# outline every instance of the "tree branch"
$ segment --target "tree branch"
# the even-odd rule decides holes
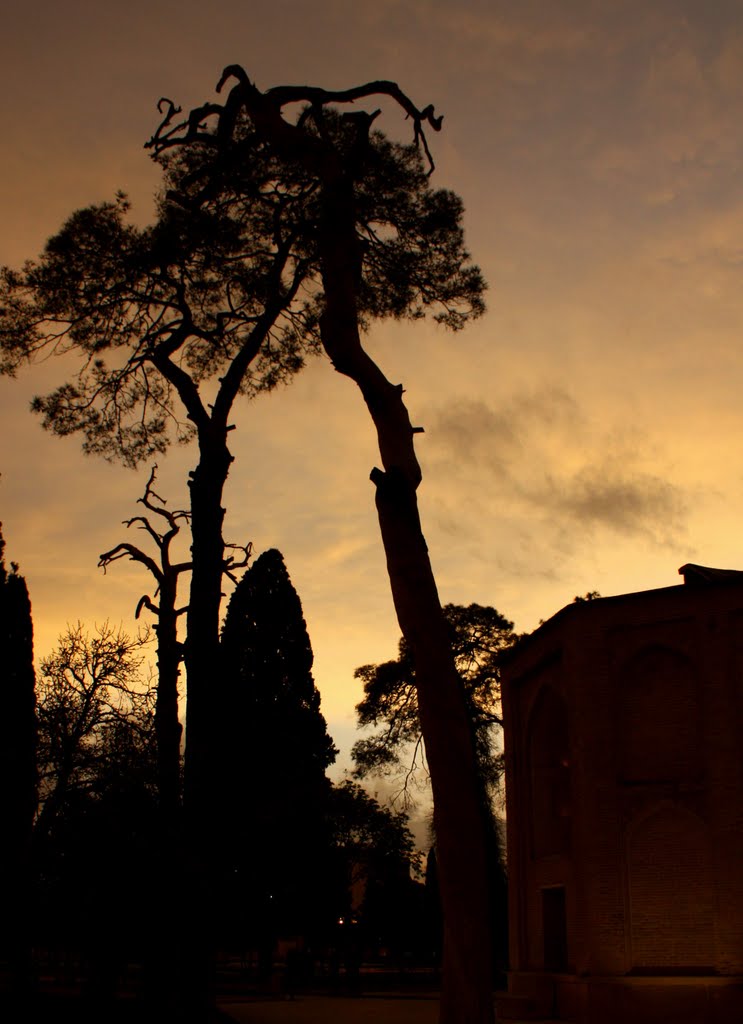
[[[317,110],[332,103],[346,104],[376,96],[387,96],[398,104],[414,124],[414,142],[422,145],[429,163],[429,175],[435,167],[423,126],[428,125],[435,131],[441,131],[443,116],[436,116],[432,103],[420,110],[394,81],[378,80],[345,90],[329,90],[308,86],[278,86],[261,93],[240,65],[234,64],[225,68],[216,87],[219,94],[231,78],[237,79],[237,85],[232,87],[224,104],[207,103],[191,111],[188,119],[171,127],[173,117],[181,111],[169,100],[161,100],[157,108],[162,112],[161,104],[168,103],[168,111],[152,138],[144,145],[157,155],[166,148],[186,142],[202,141],[213,146],[231,138],[240,109],[244,107],[251,119],[265,127],[270,122],[274,129],[274,141],[282,140],[295,148],[300,139],[290,133],[293,129],[303,136],[305,156],[312,150],[315,158],[322,161],[326,155],[324,140],[315,140],[301,131],[301,124],[292,125],[282,119],[281,113],[284,106],[305,102]],[[204,131],[205,121],[214,116],[218,118],[215,132]]]
[[[124,542],[107,552],[103,553],[99,557],[98,567],[103,568],[105,573],[108,565],[115,561],[128,556],[131,560],[139,562],[145,566],[161,585],[163,578],[163,572],[154,560],[139,548],[132,544]]]

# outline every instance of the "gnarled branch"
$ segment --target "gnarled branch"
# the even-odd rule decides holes
[[[192,110],[187,119],[173,125],[173,118],[182,111],[169,99],[160,99],[158,109],[162,114],[162,106],[167,103],[167,111],[160,125],[145,146],[156,155],[167,148],[187,142],[199,141],[214,145],[230,138],[240,110],[244,108],[250,117],[263,123],[280,121],[285,127],[301,131],[301,121],[294,125],[284,121],[280,114],[285,106],[305,102],[317,112],[329,104],[347,104],[377,96],[386,96],[394,100],[414,123],[414,143],[422,145],[429,164],[429,173],[433,172],[435,166],[425,133],[425,124],[437,132],[441,130],[443,115],[436,116],[433,104],[418,108],[396,82],[385,80],[377,80],[345,90],[330,90],[309,86],[278,86],[261,93],[240,65],[235,64],[225,67],[215,89],[219,94],[230,79],[237,79],[237,84],[232,87],[224,104],[206,103]],[[215,132],[207,131],[205,125],[211,117],[218,118]],[[372,121],[375,115],[367,115]]]

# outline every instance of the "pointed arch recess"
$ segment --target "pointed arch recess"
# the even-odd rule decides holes
[[[538,694],[530,716],[527,733],[530,806],[530,831],[533,856],[537,858],[568,853],[571,845],[570,754],[567,707],[563,698],[550,686],[544,686]]]
[[[714,962],[714,894],[712,861],[707,828],[704,821],[687,809],[674,804],[663,804],[636,822],[627,834],[627,857],[632,958],[633,969],[641,971],[683,971],[708,970]]]

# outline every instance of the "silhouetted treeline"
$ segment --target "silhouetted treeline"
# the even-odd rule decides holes
[[[218,699],[215,703],[214,745],[220,780],[216,794],[222,892],[220,922],[224,941],[261,944],[267,959],[267,947],[276,936],[301,936],[306,946],[326,947],[346,940],[352,927],[357,941],[377,946],[394,944],[416,926],[408,892],[416,888],[409,875],[416,852],[404,819],[387,811],[357,785],[332,786],[325,773],[337,754],[320,708],[320,697],[312,675],[313,654],[299,599],[278,550],[264,552],[246,572],[231,597],[222,633]]]
[[[16,896],[15,919],[33,926],[23,935],[19,926],[5,929],[4,959],[17,970],[81,990],[100,1008],[123,982],[154,1005],[171,1005],[180,985],[184,950],[178,931],[184,912],[178,898],[189,862],[162,839],[154,689],[140,675],[149,635],[131,636],[106,624],[89,631],[79,623],[62,634],[54,651],[40,662],[34,697],[30,607],[22,578],[2,566],[0,594],[6,635],[4,688],[15,687],[2,720],[6,733],[4,785],[15,781],[16,826],[4,848],[5,905]],[[293,984],[309,979],[314,959],[326,972],[357,971],[362,955],[386,953],[397,963],[412,953],[423,956],[429,949],[422,885],[410,877],[418,857],[404,816],[384,808],[355,782],[333,786],[324,774],[336,756],[312,674],[313,654],[299,599],[278,550],[262,554],[242,578],[231,599],[222,634],[221,659],[213,681],[218,698],[212,723],[216,767],[212,789],[214,869],[207,881],[210,918],[209,946],[259,964],[259,979],[268,982],[281,940],[294,946],[286,966]],[[28,870],[26,887],[21,886],[21,855]],[[10,711],[25,728],[10,729]],[[34,965],[29,958],[32,942],[38,954]],[[173,856],[168,882],[166,856]]]

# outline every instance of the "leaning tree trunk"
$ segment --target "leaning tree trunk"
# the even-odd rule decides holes
[[[444,961],[440,1019],[443,1024],[488,1024],[493,1018],[488,887],[484,825],[479,796],[474,748],[463,693],[448,639],[448,632],[420,523],[416,492],[422,476],[413,445],[414,430],[402,399],[403,386],[391,384],[361,345],[356,300],[359,248],[355,227],[353,184],[344,174],[324,182],[325,209],[322,231],[322,272],[326,303],[321,325],[323,345],[336,370],[356,381],[376,427],[383,470],[375,469],[370,476],[376,486],[376,504],[394,603],[400,627],[411,648],[415,664],[419,711],[431,778],[444,925]]]

